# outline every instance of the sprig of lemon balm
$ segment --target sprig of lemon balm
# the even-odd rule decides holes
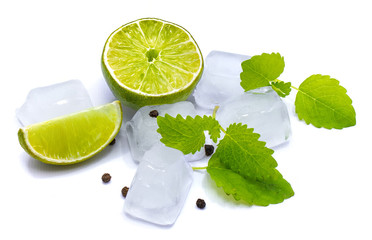
[[[102,55],[102,68],[103,74],[108,85],[115,96],[124,104],[133,108],[137,108],[147,105],[154,105],[174,103],[179,101],[186,100],[193,90],[198,82],[202,74],[204,66],[202,54],[195,40],[187,30],[176,24],[162,20],[153,18],[144,18],[126,24],[117,29],[110,35],[105,44]]]
[[[285,97],[290,94],[291,89],[297,90],[297,93],[295,102],[296,112],[300,120],[304,120],[307,124],[311,124],[317,128],[323,127],[327,129],[340,129],[356,125],[356,114],[352,104],[351,98],[346,93],[346,89],[339,84],[339,81],[327,75],[316,74],[312,75],[302,82],[298,88],[293,86],[290,82],[285,82],[278,79],[284,69],[285,64],[284,59],[279,53],[270,53],[272,54],[263,53],[263,54],[254,56],[250,59],[243,62],[241,66],[243,70],[240,76],[241,80],[241,85],[246,92],[253,89],[265,86],[271,86],[281,97]]]
[[[206,169],[209,174],[218,187],[222,187],[226,194],[233,196],[235,200],[244,200],[247,204],[263,206],[280,203],[294,195],[294,192],[291,186],[276,168],[278,164],[272,155],[275,152],[265,146],[266,143],[259,140],[260,135],[254,132],[253,128],[249,128],[245,125],[234,123],[230,125],[227,129],[223,129],[217,120],[212,116],[196,116],[193,118],[188,115],[185,119],[180,115],[173,117],[166,114],[164,117],[158,116],[157,121],[159,127],[157,131],[162,135],[161,141],[167,146],[178,149],[185,154],[194,153],[202,148],[205,142],[205,131],[207,131],[213,141],[217,142],[221,132],[225,134],[218,143],[218,147],[208,162],[208,166],[195,169]]]

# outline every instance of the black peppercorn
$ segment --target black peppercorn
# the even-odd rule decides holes
[[[149,116],[155,118],[159,115],[158,111],[156,110],[152,110],[151,112],[150,110]]]
[[[206,205],[205,201],[204,200],[199,198],[198,200],[197,198],[196,205],[199,209],[204,209]]]
[[[212,145],[207,145],[207,143],[204,147],[206,156],[209,156],[213,154],[214,150],[214,146]]]
[[[124,188],[123,187],[121,191],[124,198],[126,197],[129,189],[126,185]]]
[[[108,183],[111,179],[111,177],[109,173],[106,173],[102,175],[102,180],[104,183]]]

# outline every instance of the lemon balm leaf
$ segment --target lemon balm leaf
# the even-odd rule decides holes
[[[269,54],[264,52],[263,54],[254,56],[247,60],[242,62],[241,66],[243,71],[240,76],[241,80],[241,85],[244,90],[247,91],[266,86],[270,86],[271,81],[275,80],[280,76],[283,71],[285,66],[284,59],[279,53],[273,53]]]
[[[291,90],[291,83],[289,82],[278,81],[276,82],[272,82],[271,87],[276,91],[279,96],[284,98],[285,97],[290,94]]]
[[[267,182],[261,182],[253,179],[245,178],[235,171],[228,168],[220,162],[218,158],[214,158],[209,161],[210,163],[207,170],[211,177],[215,182],[218,187],[222,187],[224,191],[227,195],[232,195],[236,201],[242,200],[251,205],[266,206],[270,204],[275,204],[280,203],[294,195],[293,189],[289,183],[283,178],[279,178],[274,182],[269,183]]]
[[[356,123],[356,114],[352,105],[352,101],[346,93],[346,89],[339,85],[339,81],[327,75],[316,74],[311,76],[301,83],[298,89],[295,102],[296,112],[300,120],[304,120],[307,124],[311,124],[319,128],[323,127],[327,129],[341,129],[347,127],[354,126]]]
[[[202,129],[207,130],[210,137],[213,141],[213,142],[217,143],[217,139],[220,137],[221,127],[219,123],[214,117],[210,116],[203,116],[201,124],[202,125]]]
[[[195,122],[198,120],[195,120],[188,115],[185,120],[181,115],[177,115],[175,118],[170,116],[167,113],[164,117],[158,116],[157,121],[159,127],[157,131],[162,135],[161,141],[167,146],[177,149],[181,151],[185,154],[194,153],[202,147],[205,142],[205,137],[203,131],[199,126],[195,128]]]
[[[224,165],[229,168],[240,172],[244,177],[253,178],[263,181],[268,178],[272,178],[273,170],[278,164],[272,156],[274,151],[266,147],[265,148],[266,143],[258,140],[260,136],[259,134],[253,132],[253,128],[249,128],[245,125],[233,123],[227,129],[224,138],[220,141],[217,149],[213,157],[219,157]]]
[[[232,195],[237,200],[243,200],[249,204],[254,205],[266,206],[270,204],[274,204],[279,203],[294,195],[293,189],[276,168],[277,163],[272,156],[274,151],[265,147],[265,143],[258,140],[260,135],[253,132],[253,129],[239,123],[230,125],[225,134],[224,138],[219,142],[217,150],[212,156],[208,164],[207,170],[211,177],[216,183],[218,187],[222,187],[227,195]]]
[[[157,131],[162,135],[161,142],[163,142],[166,146],[170,147],[175,148],[181,151],[185,154],[194,153],[199,150],[204,146],[205,142],[205,136],[204,131],[208,131],[209,134],[214,142],[216,142],[220,135],[220,126],[217,120],[216,120],[210,116],[205,116],[203,117],[197,116],[194,118],[188,116],[184,119],[181,115],[177,115],[175,118],[167,114],[164,117],[158,116],[157,121],[159,127]]]

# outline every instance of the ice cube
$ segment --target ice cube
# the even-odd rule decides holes
[[[221,105],[217,112],[216,118],[225,130],[231,123],[240,123],[247,124],[248,128],[254,128],[254,132],[261,134],[260,140],[267,142],[267,147],[273,147],[285,142],[288,140],[291,134],[291,127],[287,108],[285,104],[277,94],[271,87],[264,87],[258,89],[246,92],[233,98]]]
[[[16,116],[23,126],[26,126],[35,123],[44,121],[67,114],[80,111],[93,106],[88,93],[81,81],[77,80],[71,80],[43,87],[32,89],[29,93],[24,104],[20,108],[16,110]]]
[[[192,169],[188,163],[184,161],[182,152],[172,148],[169,148],[160,143],[154,145],[150,150],[145,153],[144,159],[139,165],[128,192],[126,198],[124,206],[124,211],[128,214],[136,218],[142,219],[146,221],[161,225],[170,225],[175,222],[183,206],[186,199],[193,180],[193,173]]]
[[[249,56],[243,55],[219,51],[211,51],[206,58],[204,73],[193,94],[196,104],[201,107],[209,109],[213,109],[216,105],[220,105],[231,97],[238,95],[244,92],[243,88],[240,85],[240,73],[242,72],[241,63],[251,57]]]
[[[142,161],[144,154],[154,145],[158,142],[160,142],[161,136],[157,131],[158,127],[157,122],[157,118],[149,116],[151,112],[156,110],[159,116],[164,116],[166,113],[174,117],[178,114],[181,114],[184,118],[189,115],[193,117],[197,114],[194,106],[191,102],[183,101],[172,104],[145,106],[139,109],[135,114],[131,120],[125,123],[125,128],[127,136],[132,157],[134,161],[138,162]]]

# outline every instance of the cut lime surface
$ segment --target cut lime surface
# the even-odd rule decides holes
[[[154,105],[172,103],[186,99],[190,94],[200,79],[203,69],[203,58],[200,50],[197,44],[189,32],[180,26],[163,20],[151,18],[146,18],[134,21],[122,26],[112,33],[107,40],[102,55],[102,71],[108,84],[114,95],[126,105],[134,108],[138,108],[147,105]]]
[[[120,129],[122,121],[122,111],[120,101],[115,101],[108,104],[52,119],[47,121],[30,125],[24,128],[19,129],[18,134],[19,141],[21,145],[28,154],[34,158],[46,163],[61,165],[71,164],[83,161],[95,155],[106,147],[116,136]]]

